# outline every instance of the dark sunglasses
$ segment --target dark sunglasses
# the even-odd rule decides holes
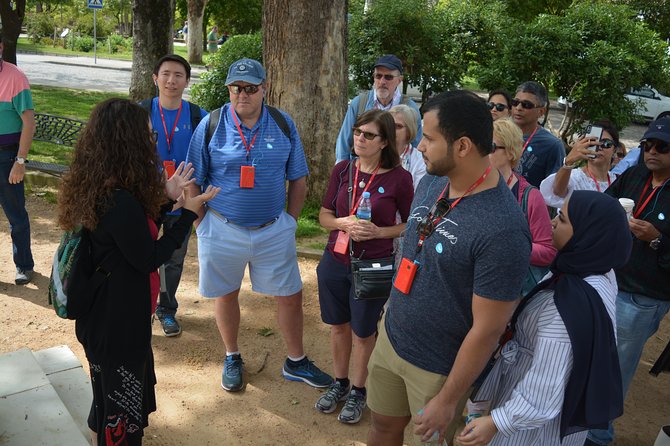
[[[489,109],[489,110],[493,110],[494,108],[499,112],[501,112],[507,109],[512,108],[505,104],[499,103],[488,102],[487,105]]]
[[[157,143],[158,139],[158,131],[152,129],[151,140],[153,143]]]
[[[353,130],[353,135],[357,137],[363,134],[364,138],[368,140],[374,140],[374,138],[380,136],[380,135],[370,132],[362,131],[361,129],[354,127]]]
[[[229,86],[231,93],[232,93],[236,95],[240,94],[243,91],[249,95],[252,95],[259,91],[259,86],[257,85],[249,85],[245,86],[235,85],[231,85]]]
[[[419,236],[428,237],[435,231],[435,220],[443,218],[451,211],[451,205],[446,198],[443,197],[437,201],[426,216],[422,219],[417,228],[417,232]]]
[[[516,107],[520,105],[525,109],[529,109],[540,108],[540,106],[535,104],[530,101],[526,100],[519,100],[515,98],[516,99],[512,99],[511,104],[512,107]]]
[[[607,139],[601,139],[599,142],[599,146],[604,149],[608,149],[613,148],[617,146],[615,142],[613,140]]]
[[[655,148],[656,152],[660,154],[666,154],[670,152],[670,144],[659,140],[641,140],[641,146],[645,152],[649,152],[653,148]]]
[[[399,77],[400,77],[400,75],[386,74],[376,73],[375,72],[374,77],[377,80],[381,80],[382,78],[387,81],[392,81],[394,78]]]
[[[503,146],[498,146],[494,141],[492,144],[492,152],[496,152],[495,151],[500,149],[504,149],[507,147]]]

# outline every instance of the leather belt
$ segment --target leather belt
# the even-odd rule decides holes
[[[226,217],[222,216],[221,214],[210,207],[211,208],[207,209],[223,221],[227,223],[237,227],[241,229],[252,230],[256,230],[264,228],[269,226],[276,222],[280,217],[276,217],[271,220],[260,225],[254,226],[244,226],[236,224]]]

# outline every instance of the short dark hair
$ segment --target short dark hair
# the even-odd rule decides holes
[[[537,82],[533,81],[526,81],[519,85],[516,90],[516,93],[520,92],[533,94],[540,100],[541,104],[537,104],[541,107],[547,106],[548,102],[548,96],[546,88],[541,84]]]
[[[488,97],[488,101],[490,101],[493,96],[497,95],[501,95],[504,97],[507,104],[508,108],[511,108],[511,104],[512,98],[510,94],[505,90],[501,89],[497,89],[499,90],[494,90],[489,93]]]
[[[160,58],[154,67],[153,74],[157,76],[160,69],[163,63],[170,61],[179,63],[183,65],[185,69],[186,73],[186,78],[190,80],[191,71],[191,67],[189,63],[182,57],[178,55],[174,54],[170,54]]]
[[[392,169],[400,164],[400,158],[397,150],[396,143],[395,122],[391,113],[381,110],[373,109],[365,112],[358,116],[353,127],[358,127],[370,123],[376,124],[379,130],[380,137],[388,143],[382,150],[380,164],[383,169]],[[353,154],[354,150],[353,144],[351,149]]]
[[[429,99],[423,109],[424,115],[431,111],[436,111],[438,119],[440,132],[449,145],[459,138],[467,137],[474,143],[482,157],[488,155],[492,149],[493,119],[484,99],[472,92],[464,90],[456,90],[439,94]]]
[[[608,119],[602,119],[593,123],[593,125],[601,127],[611,135],[614,142],[617,147],[620,143],[619,138],[619,134],[618,130],[612,122]]]

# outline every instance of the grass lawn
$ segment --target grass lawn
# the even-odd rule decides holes
[[[93,51],[88,52],[76,51],[64,48],[60,45],[55,46],[38,43],[34,43],[28,38],[22,37],[18,39],[17,52],[28,52],[40,54],[49,54],[73,56],[80,56],[93,57]],[[109,53],[106,42],[98,42],[97,53],[97,58],[104,58],[122,60],[132,60],[132,51],[116,53]],[[186,58],[187,56],[187,47],[174,45],[174,53]]]

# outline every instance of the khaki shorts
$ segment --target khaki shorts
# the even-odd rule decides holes
[[[384,416],[401,417],[414,416],[440,391],[446,380],[447,376],[427,371],[415,366],[403,359],[396,353],[389,340],[385,328],[384,319],[379,325],[379,335],[373,352],[368,364],[367,393],[367,405],[374,412]],[[451,444],[458,425],[462,424],[461,415],[472,389],[468,389],[456,408],[454,420],[448,427],[446,434],[447,441]],[[420,437],[415,436],[416,443],[421,444]]]

